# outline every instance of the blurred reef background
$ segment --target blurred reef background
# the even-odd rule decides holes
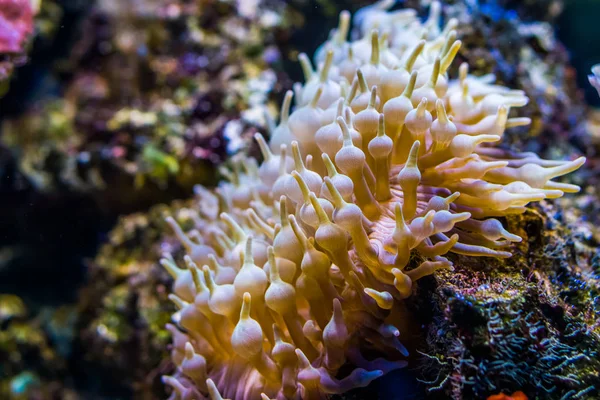
[[[184,253],[163,219],[172,214],[186,231],[194,225],[194,184],[214,185],[219,181],[219,167],[236,151],[250,145],[258,158],[252,134],[271,130],[284,94],[303,75],[296,58],[301,51],[311,55],[334,27],[340,10],[356,11],[371,1],[285,0],[228,1],[222,0],[39,0],[0,0],[0,323],[0,399],[165,399],[160,376],[172,367],[167,357],[170,334],[165,327],[174,308],[167,298],[172,279],[157,262],[164,252]],[[525,238],[509,261],[476,262],[460,256],[455,273],[439,272],[423,281],[407,306],[418,318],[419,335],[409,334],[413,355],[410,371],[381,379],[372,386],[344,398],[393,398],[400,383],[412,398],[485,399],[490,393],[523,391],[535,399],[600,398],[600,299],[600,110],[600,98],[586,80],[592,65],[600,62],[600,3],[593,0],[445,0],[444,15],[460,19],[458,37],[464,42],[450,75],[465,60],[476,75],[495,73],[500,83],[526,92],[532,101],[518,113],[534,120],[531,126],[507,131],[509,144],[554,160],[584,154],[589,160],[584,168],[566,179],[583,187],[580,193],[531,207],[525,215],[507,219],[508,225],[524,227],[518,234]],[[397,6],[410,6],[425,14],[429,1],[407,0]],[[20,37],[7,36],[5,29],[17,29]]]

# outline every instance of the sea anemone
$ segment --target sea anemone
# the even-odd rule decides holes
[[[222,398],[241,399],[318,399],[364,386],[387,372],[405,366],[407,351],[399,340],[400,302],[411,295],[415,281],[442,268],[453,268],[448,252],[470,256],[511,257],[510,244],[522,239],[506,230],[498,217],[525,212],[526,204],[580,190],[574,185],[551,180],[579,168],[586,160],[546,161],[533,154],[495,148],[506,128],[529,124],[528,118],[508,118],[511,108],[527,104],[525,93],[493,84],[493,76],[470,77],[467,64],[461,66],[458,79],[452,81],[446,73],[462,43],[456,37],[456,19],[439,28],[440,3],[434,2],[428,19],[422,23],[411,9],[389,12],[380,6],[361,11],[356,21],[363,38],[348,43],[350,13],[341,12],[339,27],[316,54],[317,72],[306,55],[300,57],[307,81],[285,96],[280,124],[272,131],[269,145],[260,134],[255,135],[265,160],[259,165],[252,159],[241,156],[232,161],[233,169],[223,171],[229,180],[214,191],[198,186],[199,203],[195,230],[186,234],[172,218],[167,220],[188,250],[183,269],[167,254],[161,262],[175,279],[171,298],[178,308],[169,329],[173,334],[172,359],[178,368],[174,375],[162,378],[173,390],[172,399]],[[296,97],[296,107],[290,115],[291,98]]]

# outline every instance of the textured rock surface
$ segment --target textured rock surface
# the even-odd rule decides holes
[[[430,315],[423,322],[429,331],[421,362],[431,398],[484,398],[501,390],[507,392],[521,390],[530,398],[560,399],[565,398],[597,398],[600,381],[598,375],[598,352],[600,345],[598,338],[598,239],[582,236],[578,226],[565,225],[564,211],[545,202],[520,217],[513,217],[508,220],[509,226],[519,226],[522,234],[525,238],[514,257],[501,263],[474,264],[468,260],[458,260],[453,275],[442,272],[420,287],[414,306],[417,315]]]

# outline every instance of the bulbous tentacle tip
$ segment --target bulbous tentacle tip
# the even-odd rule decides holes
[[[324,84],[327,80],[329,76],[329,72],[331,68],[333,62],[334,52],[332,49],[328,49],[326,53],[326,56],[325,61],[322,68],[320,72],[320,82]]]
[[[379,32],[376,28],[371,31],[371,44],[372,48],[371,53],[371,64],[376,65],[378,65],[380,61],[380,51],[379,36]]]
[[[308,82],[312,77],[314,73],[312,65],[309,58],[306,54],[307,53],[301,53],[298,55],[298,59],[300,63],[303,70],[305,81],[306,82]]]
[[[185,355],[186,359],[191,359],[194,357],[195,353],[193,345],[192,346],[191,342],[186,342],[185,347]]]
[[[407,161],[406,166],[411,167],[416,167],[417,165],[418,155],[421,143],[419,141],[415,141],[411,147]],[[426,103],[426,98],[425,101]]]
[[[317,105],[324,91],[324,87],[322,83],[321,85],[319,85],[314,95],[309,104],[311,108],[317,108]]]
[[[252,235],[248,235],[246,239],[246,242],[244,252],[244,264],[254,264],[254,258],[252,248],[253,250],[253,239]]]
[[[273,156],[273,155],[264,137],[261,133],[256,133],[255,132],[254,137],[258,144],[261,151],[263,157],[265,161],[269,161]]]
[[[246,292],[243,295],[243,301],[241,310],[240,315],[240,319],[246,319],[250,318],[251,306],[251,297],[250,293]]]
[[[194,263],[192,259],[189,255],[185,255],[184,257],[184,261],[188,269],[193,269],[198,268],[196,264]]]
[[[280,327],[275,323],[273,323],[272,326],[275,342],[279,342],[283,341],[283,333]]]
[[[401,299],[407,298],[411,295],[412,291],[412,285],[413,283],[410,277],[397,268],[392,268],[391,272],[394,277],[394,285],[398,291]]]
[[[445,124],[449,122],[445,107],[442,99],[437,99],[436,102],[436,110],[438,121],[439,119],[442,124]]]
[[[394,361],[382,360],[382,365],[378,368],[384,372],[384,374],[393,371],[400,369],[406,368],[408,366],[408,362],[403,360],[398,361]]]
[[[311,203],[315,210],[320,224],[323,224],[331,222],[325,211],[319,202],[314,192],[310,192],[309,196],[310,198]]]
[[[171,387],[181,396],[185,390],[185,389],[181,383],[174,377],[170,376],[161,376],[161,381],[165,384]]]
[[[378,378],[384,375],[382,370],[368,371],[361,369],[355,369],[347,379],[351,382],[353,387],[365,387]]]
[[[295,351],[297,357],[300,365],[300,368],[311,368],[312,366],[310,362],[302,350],[297,348]]]
[[[160,261],[161,266],[163,266],[172,277],[172,278],[177,279],[184,271],[185,270],[179,268],[171,259],[167,258],[162,258]]]
[[[377,92],[378,90],[377,85],[373,85],[371,89],[371,94],[369,100],[368,107],[371,108],[375,108],[377,103]]]
[[[356,73],[359,87],[361,93],[364,93],[368,91],[367,81],[361,68],[358,68]]]
[[[203,274],[204,280],[208,289],[211,293],[216,287],[216,283],[215,283],[210,269],[208,265],[204,265],[202,268],[202,272]]]
[[[364,291],[365,293],[375,300],[378,306],[383,309],[388,310],[392,309],[394,300],[392,295],[388,292],[380,292],[370,288],[365,288]]]
[[[459,51],[462,46],[462,40],[455,40],[456,34],[453,35],[455,36],[451,39],[453,42],[441,61],[440,70],[440,74],[445,74],[450,66],[454,60]],[[450,32],[456,32],[455,30]]]
[[[162,375],[161,380],[164,384],[168,384],[168,383],[172,377],[168,376],[163,376]]]
[[[344,118],[342,117],[337,117],[336,120],[342,131],[344,146],[349,145],[349,146],[353,145],[352,140],[350,133],[349,128]]]
[[[458,191],[453,193],[445,199],[445,203],[448,205],[452,203],[460,197],[460,191],[459,193]]]
[[[294,92],[291,90],[287,90],[284,98],[284,102],[282,103],[281,114],[280,118],[281,118],[280,124],[286,124],[289,118],[290,110],[292,101],[294,96]]]
[[[422,97],[416,109],[416,114],[419,118],[423,118],[428,107],[429,101],[426,97]]]
[[[213,380],[209,378],[209,379],[206,380],[206,384],[208,391],[210,399],[211,400],[224,400],[216,386]]]
[[[338,44],[343,43],[347,38],[350,26],[351,14],[348,10],[342,10],[339,15],[339,20],[337,32],[337,40]]]
[[[436,57],[433,68],[429,83],[432,87],[435,87],[439,78],[440,75],[441,61],[440,57]]]

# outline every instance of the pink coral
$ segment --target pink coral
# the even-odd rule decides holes
[[[33,31],[33,10],[30,0],[0,0],[0,53],[21,53],[25,42],[29,36]]]
[[[241,399],[318,399],[365,385],[388,371],[407,365],[401,358],[408,353],[398,339],[402,300],[411,295],[415,281],[442,268],[453,268],[448,252],[474,256],[510,257],[510,244],[522,238],[507,231],[496,217],[523,212],[528,203],[577,191],[579,187],[550,180],[579,168],[586,159],[558,162],[542,160],[534,154],[500,150],[490,145],[500,141],[506,128],[529,124],[529,119],[507,117],[512,107],[520,107],[529,101],[523,93],[493,84],[493,76],[472,77],[464,64],[457,80],[451,80],[446,73],[462,43],[456,37],[456,20],[449,20],[443,31],[439,29],[440,4],[434,1],[429,19],[422,24],[411,9],[391,12],[374,6],[357,17],[364,38],[347,43],[350,14],[342,12],[339,29],[315,56],[319,69],[315,72],[307,56],[301,57],[307,83],[295,87],[296,109],[289,115],[293,93],[286,94],[281,119],[268,145],[260,134],[256,136],[264,157],[262,165],[242,156],[233,161],[233,170],[223,170],[229,181],[213,192],[198,186],[199,207],[195,215],[196,229],[186,235],[173,219],[167,220],[189,251],[183,269],[167,254],[162,262],[175,279],[171,298],[180,310],[174,315],[172,359],[178,367],[175,375],[163,379],[174,389],[172,399],[222,398]],[[349,374],[339,375],[344,364],[356,366]],[[385,358],[368,359],[367,354],[385,354]]]

